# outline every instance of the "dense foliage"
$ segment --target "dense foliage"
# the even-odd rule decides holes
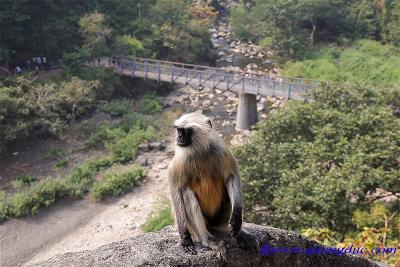
[[[239,148],[236,153],[241,164],[241,171],[244,179],[245,201],[248,218],[288,229],[320,228],[326,227],[344,234],[355,229],[351,219],[355,209],[368,210],[374,200],[380,198],[379,191],[391,196],[400,190],[399,178],[400,174],[400,120],[398,116],[400,105],[400,89],[377,90],[362,86],[350,85],[326,84],[311,93],[313,101],[308,103],[290,102],[276,114],[259,123],[257,132],[252,136],[249,143]]]
[[[302,1],[292,0],[275,1],[271,0],[255,0],[250,8],[240,6],[232,10],[231,22],[237,36],[255,40],[266,46],[271,47],[286,58],[304,56],[304,52],[316,44],[326,42],[342,42],[349,39],[368,38],[400,45],[400,37],[399,33],[400,25],[400,2],[395,0],[382,1],[372,0],[350,0],[306,0]]]
[[[152,0],[148,1],[136,0],[87,1],[69,0],[56,1],[42,0],[37,1],[23,0],[3,0],[1,4],[0,17],[0,63],[35,56],[46,56],[52,61],[61,58],[66,52],[68,60],[91,56],[96,56],[111,53],[120,52],[132,55],[167,57],[178,60],[192,61],[206,58],[210,44],[207,29],[215,14],[205,1],[175,0]]]
[[[8,80],[4,80],[0,85],[0,152],[3,152],[10,144],[23,141],[28,137],[53,135],[61,132],[69,121],[87,115],[88,112],[95,110],[100,100],[107,100],[113,92],[119,86],[119,82],[115,74],[102,68],[93,68],[89,69],[81,69],[77,77],[68,75],[60,81],[48,81],[43,83],[27,77],[19,77]]]
[[[398,236],[400,229],[400,215],[398,211],[391,211],[380,203],[374,203],[370,209],[365,211],[357,210],[353,213],[353,223],[357,230],[356,232],[350,233],[344,236],[327,228],[322,228],[316,229],[310,228],[303,231],[303,234],[308,237],[319,241],[329,246],[346,247],[368,248],[370,252],[373,248],[383,248],[387,249],[386,253],[364,255],[380,262],[385,262],[397,267],[400,263],[400,256],[398,253],[400,246],[398,240]],[[392,252],[397,249],[397,253]]]
[[[400,48],[392,45],[383,45],[376,41],[368,40],[358,40],[355,44],[346,46],[336,46],[324,47],[317,49],[309,55],[309,59],[302,61],[290,61],[285,64],[285,75],[295,77],[309,78],[322,81],[331,81],[359,83],[374,86],[400,86]]]
[[[17,80],[9,85],[0,86],[0,151],[5,150],[8,145],[14,142],[23,140],[33,133],[36,135],[45,135],[58,133],[65,125],[68,121],[84,114],[92,107],[96,101],[96,92],[101,91],[101,85],[99,81],[86,81],[73,77],[68,81],[57,83],[35,84],[26,79],[21,78]]]

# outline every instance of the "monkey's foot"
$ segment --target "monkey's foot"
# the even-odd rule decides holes
[[[243,231],[241,231],[236,238],[237,244],[238,244],[240,248],[242,248],[246,250],[254,250],[258,252],[259,251],[260,241],[256,238],[250,234]]]
[[[227,250],[227,246],[225,241],[210,241],[209,245],[207,246],[212,250],[216,252],[217,259],[218,258],[223,261],[227,261],[229,258]]]
[[[182,246],[185,252],[195,255],[197,254],[197,252],[195,248],[195,246],[192,240],[187,239],[183,239],[181,242],[181,246]]]

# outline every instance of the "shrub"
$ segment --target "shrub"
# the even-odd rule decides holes
[[[5,221],[8,216],[9,212],[8,210],[9,206],[8,201],[6,197],[4,192],[2,191],[0,191],[0,222]]]
[[[4,193],[0,193],[0,221],[5,219],[8,217],[19,217],[29,215],[35,215],[41,207],[47,207],[59,199],[67,197],[76,198],[81,198],[89,189],[93,182],[93,177],[94,173],[104,168],[109,167],[114,163],[110,158],[105,158],[101,159],[91,160],[75,168],[69,176],[61,179],[55,179],[47,178],[34,183],[25,190],[6,197]]]
[[[35,184],[35,185],[25,192],[21,192],[14,195],[9,199],[9,205],[8,212],[9,216],[15,217],[19,217],[27,215],[34,215],[38,212],[39,208],[45,206],[49,206],[59,198],[64,197],[66,193],[63,189],[64,189],[62,181],[60,180],[45,179]]]
[[[37,179],[37,178],[33,176],[29,175],[19,175],[14,178],[15,181],[17,181],[21,182],[25,184],[30,184],[38,180]]]
[[[137,155],[138,145],[144,141],[149,141],[154,138],[155,134],[154,126],[148,126],[146,130],[138,128],[132,128],[127,135],[123,138],[112,144],[108,144],[107,146],[112,152],[113,160],[120,162],[124,162],[130,160]]]
[[[96,181],[92,187],[91,196],[93,200],[97,201],[102,200],[108,196],[112,196],[116,197],[131,190],[133,186],[137,184],[141,178],[146,174],[143,168],[139,166],[134,166],[126,172],[118,173],[106,173],[101,181]]]
[[[160,102],[156,97],[156,96],[152,94],[147,94],[149,95],[145,95],[139,102],[138,105],[137,105],[140,112],[146,114],[152,114],[160,112],[162,109],[161,103]]]
[[[148,127],[149,126],[155,126],[155,124],[154,117],[134,112],[130,112],[132,113],[125,114],[121,119],[116,126],[125,132],[129,132],[131,128],[139,128],[144,129]]]
[[[24,187],[28,186],[33,183],[37,181],[37,178],[33,176],[27,175],[21,175],[15,177],[11,184],[14,189],[20,189]]]
[[[149,215],[145,223],[140,227],[142,228],[144,232],[155,232],[160,230],[166,226],[171,225],[174,223],[171,207],[168,201],[167,203],[162,204],[160,208],[155,212]]]
[[[91,148],[102,146],[105,144],[110,144],[114,143],[123,138],[126,136],[126,132],[122,129],[117,127],[118,128],[113,128],[112,126],[108,125],[102,125],[99,130],[91,135],[85,143],[86,147],[93,147]]]
[[[133,101],[128,99],[117,99],[109,102],[104,105],[100,108],[101,110],[102,111],[113,116],[121,116],[127,114],[131,112],[133,108]]]

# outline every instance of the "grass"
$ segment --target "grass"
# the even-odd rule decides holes
[[[300,77],[314,79],[322,81],[343,81],[375,86],[382,86],[387,87],[400,86],[400,48],[390,45],[383,45],[378,42],[370,40],[359,40],[350,46],[344,47],[331,46],[327,47],[321,47],[311,54],[307,60],[294,62],[288,62],[284,67],[286,76]]]
[[[131,190],[133,186],[139,182],[141,178],[145,176],[145,170],[141,167],[136,165],[132,165],[129,169],[122,172],[111,172],[105,173],[100,181],[96,181],[93,186],[91,192],[91,198],[95,201],[99,201],[104,199],[109,196],[117,197]]]
[[[174,223],[171,207],[169,202],[165,201],[164,200],[161,204],[160,208],[155,212],[149,215],[145,222],[141,227],[144,232],[155,232],[160,230],[166,226],[171,225]]]

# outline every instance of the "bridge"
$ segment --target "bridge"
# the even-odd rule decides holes
[[[278,76],[266,74],[260,74],[254,71],[249,74],[228,71],[228,69],[159,60],[135,57],[127,57],[118,57],[102,58],[99,64],[105,67],[110,68],[121,75],[174,83],[190,86],[196,88],[201,87],[215,88],[221,90],[232,91],[239,94],[239,101],[236,125],[236,129],[248,129],[257,122],[258,118],[257,113],[257,95],[266,96],[272,96],[289,99],[305,100],[307,91],[312,88],[318,85],[318,82],[310,80]]]

